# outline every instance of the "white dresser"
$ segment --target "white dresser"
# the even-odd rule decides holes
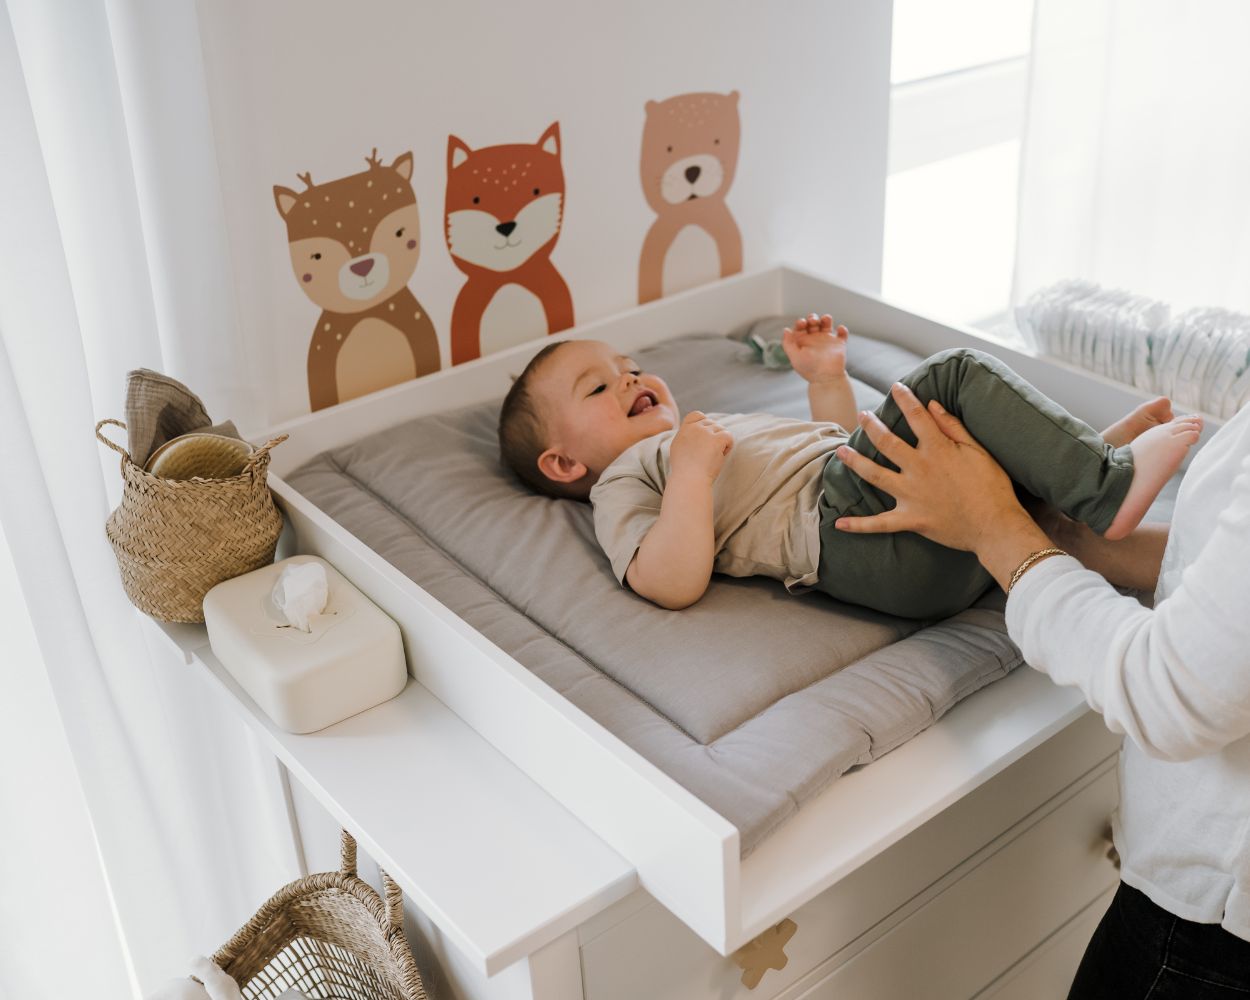
[[[725,1000],[751,998],[866,1000],[993,997],[1035,1000],[1063,996],[1082,951],[1116,884],[1117,872],[1108,857],[1107,822],[1116,802],[1115,757],[1119,741],[1088,711],[787,916],[797,927],[784,948],[785,967],[767,969],[752,990],[743,984],[744,969],[708,945],[638,884],[637,871],[413,680],[399,698],[314,735],[296,736],[280,731],[249,700],[209,652],[202,629],[180,626],[163,630],[187,655],[187,681],[241,712],[278,763],[288,798],[292,838],[308,872],[337,866],[337,829],[345,825],[360,839],[362,876],[376,884],[379,859],[405,890],[408,933],[429,988],[439,1000],[637,1000]],[[957,708],[929,732],[959,721]],[[845,779],[871,775],[888,757]]]

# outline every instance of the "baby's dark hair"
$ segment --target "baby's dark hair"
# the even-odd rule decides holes
[[[501,406],[498,430],[501,459],[534,492],[557,498],[586,499],[588,492],[583,483],[560,483],[545,476],[538,467],[538,458],[549,445],[547,429],[535,399],[530,391],[532,379],[542,365],[565,341],[559,341],[547,345],[537,352],[511,386]]]

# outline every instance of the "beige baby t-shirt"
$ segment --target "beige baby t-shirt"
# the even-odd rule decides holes
[[[763,575],[782,580],[790,592],[806,591],[817,579],[821,473],[832,452],[847,439],[847,432],[836,423],[805,421],[764,414],[705,414],[730,432],[735,443],[712,487],[716,554],[713,570],[731,576]],[[670,471],[670,448],[676,429],[651,436],[630,447],[610,464],[590,492],[596,537],[610,560],[615,577],[624,585],[626,571],[647,532],[659,517],[662,496]]]

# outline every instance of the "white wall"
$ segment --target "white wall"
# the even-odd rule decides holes
[[[200,0],[199,11],[241,330],[256,363],[271,373],[271,422],[307,412],[306,352],[318,311],[291,274],[284,225],[273,204],[274,184],[301,188],[295,173],[309,171],[318,183],[365,169],[364,157],[375,146],[387,164],[407,149],[415,155],[413,185],[421,211],[421,259],[409,286],[432,317],[446,354],[451,303],[464,280],[447,253],[442,231],[447,137],[453,132],[473,147],[535,140],[552,121],[560,121],[567,192],[563,232],[552,257],[571,289],[578,322],[631,307],[637,300],[638,254],[653,217],[642,196],[638,162],[645,101],[693,91],[740,91],[741,154],[728,202],[742,232],[747,271],[787,259],[868,291],[879,288],[888,105],[890,3],[810,0],[758,4],[739,0],[639,0],[630,4],[559,0],[508,3],[467,0],[452,5],[383,0],[346,4],[331,0]]]

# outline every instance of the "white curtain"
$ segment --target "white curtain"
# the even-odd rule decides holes
[[[213,950],[282,882],[298,874],[274,769],[243,725],[140,619],[121,591],[102,525],[121,488],[116,459],[96,445],[91,428],[101,416],[121,416],[125,371],[140,366],[157,367],[191,384],[214,416],[257,429],[266,421],[257,377],[235,319],[194,0],[7,0],[0,13],[0,333],[0,528],[0,654],[4,666],[0,742],[5,778],[0,784],[0,997],[28,1000],[82,996],[111,1000],[144,994],[172,975],[185,975],[188,956]]]
[[[1063,279],[1081,278],[1167,302],[1178,309],[1207,305],[1250,312],[1250,58],[1250,4],[1237,0],[1036,0],[1030,86],[1021,168],[1019,229],[1012,302],[1018,305],[1037,289]]]

